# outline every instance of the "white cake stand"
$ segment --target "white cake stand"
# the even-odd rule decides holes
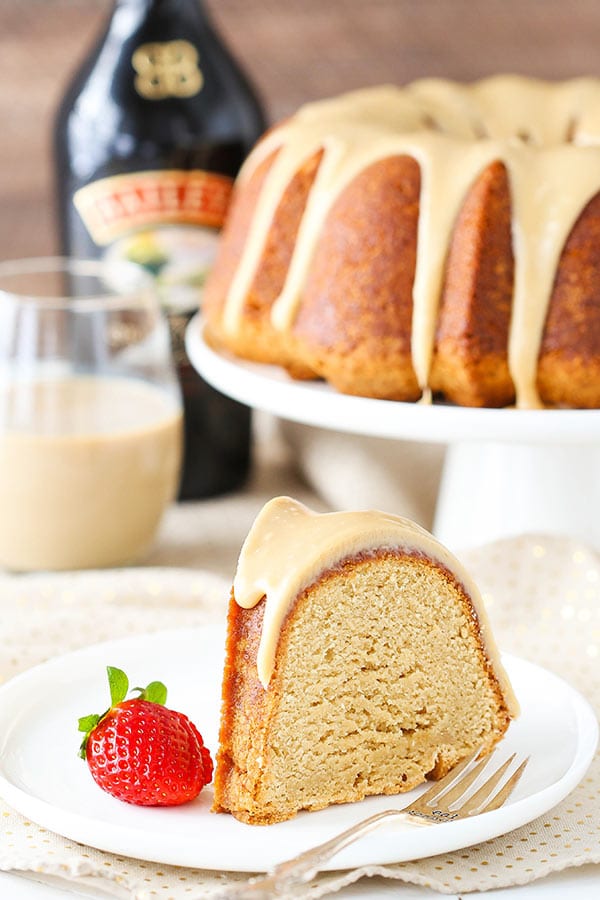
[[[570,535],[600,548],[600,410],[559,410],[473,409],[444,405],[411,404],[342,395],[320,382],[295,382],[279,368],[246,362],[210,348],[203,340],[201,318],[196,317],[187,328],[187,351],[192,364],[208,383],[236,400],[288,420],[347,433],[394,439],[448,444],[433,530],[441,541],[456,550],[523,533]]]

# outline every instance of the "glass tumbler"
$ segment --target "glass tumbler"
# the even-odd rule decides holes
[[[182,443],[182,404],[171,356],[169,332],[150,280],[134,266],[62,259],[33,259],[0,263],[0,566],[19,571],[80,569],[123,565],[138,559],[151,544],[163,512],[176,495],[181,469]]]

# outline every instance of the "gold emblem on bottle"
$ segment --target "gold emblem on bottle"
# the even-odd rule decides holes
[[[147,43],[137,48],[132,57],[132,64],[137,74],[134,82],[136,90],[145,99],[158,100],[170,97],[184,98],[193,96],[199,92],[204,82],[203,76],[198,64],[198,52],[192,44],[184,40]]]

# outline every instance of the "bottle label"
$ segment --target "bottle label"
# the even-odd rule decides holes
[[[148,100],[162,100],[170,97],[187,98],[196,95],[202,88],[204,79],[198,64],[198,50],[187,40],[175,40],[166,42],[156,42],[144,44],[137,48],[132,57],[132,65],[136,73],[134,84],[139,95]]]
[[[75,193],[74,203],[94,243],[102,248],[109,280],[118,267],[110,265],[125,260],[139,265],[153,276],[163,304],[169,311],[181,313],[196,310],[201,302],[203,285],[216,256],[219,230],[223,224],[234,180],[226,176],[203,171],[160,170],[114,176],[93,182]],[[114,288],[119,289],[117,282],[111,282]]]
[[[74,203],[86,227],[95,243],[104,246],[135,229],[149,224],[183,224],[221,229],[232,192],[233,180],[227,176],[199,170],[160,170],[112,176],[96,181],[78,190],[74,195]]]

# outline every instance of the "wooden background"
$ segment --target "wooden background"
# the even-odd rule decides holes
[[[406,81],[418,77],[437,75],[469,80],[488,74],[510,71],[553,78],[600,73],[600,0],[429,0],[206,0],[217,26],[256,83],[272,121],[292,111],[304,101],[371,84]],[[53,113],[69,75],[86,50],[111,6],[110,0],[0,0],[0,258],[45,254],[56,250],[50,141]]]

